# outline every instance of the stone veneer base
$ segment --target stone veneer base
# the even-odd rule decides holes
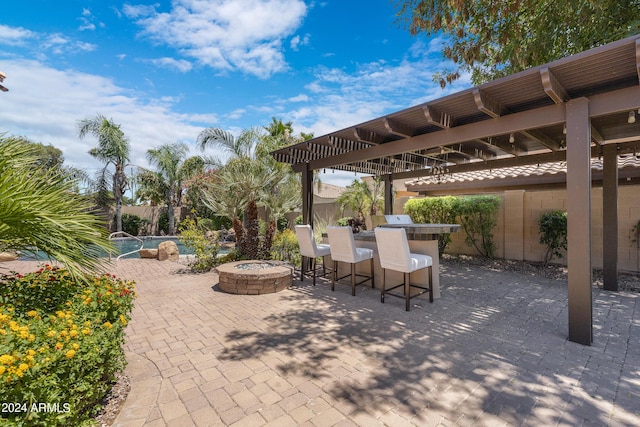
[[[251,263],[265,263],[265,261],[253,260],[247,260],[228,263],[218,266],[217,270],[219,277],[219,288],[224,292],[233,294],[250,295],[256,295],[279,292],[287,288],[292,284],[293,274],[293,269],[285,266],[275,265],[271,267],[260,269],[249,269],[245,270],[236,268],[237,265]]]

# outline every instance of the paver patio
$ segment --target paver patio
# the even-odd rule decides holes
[[[114,426],[205,426],[228,425],[246,426],[451,425],[522,425],[543,426],[640,425],[640,294],[627,292],[611,293],[594,288],[594,344],[590,348],[567,341],[567,283],[522,273],[493,271],[487,268],[444,264],[441,274],[442,298],[431,304],[421,298],[412,300],[412,312],[405,312],[401,299],[390,299],[382,306],[378,291],[359,285],[356,298],[351,296],[349,286],[338,286],[333,293],[322,279],[315,288],[308,280],[280,293],[256,296],[229,295],[212,288],[216,281],[215,273],[196,275],[175,274],[180,264],[149,260],[122,260],[112,269],[117,275],[137,281],[138,298],[127,332],[128,371],[133,388]]]

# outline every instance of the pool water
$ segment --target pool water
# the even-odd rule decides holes
[[[166,241],[171,241],[175,242],[178,248],[179,254],[184,255],[193,254],[193,251],[185,246],[178,238],[174,237],[141,236],[140,238],[144,244],[143,249],[157,249],[160,243]],[[111,256],[114,258],[122,254],[134,251],[140,248],[140,242],[134,239],[128,238],[114,238],[112,241],[117,251]],[[122,257],[125,258],[140,258],[139,252]]]
[[[149,236],[141,236],[140,238],[144,244],[143,249],[157,249],[160,243],[166,241],[172,241],[176,243],[180,255],[192,255],[194,251],[185,246],[177,237]],[[116,252],[112,253],[111,257],[115,259],[119,255],[134,251],[140,248],[140,242],[134,239],[128,238],[113,238],[112,242],[116,248]],[[23,259],[28,259],[47,260],[48,258],[44,253],[36,251],[33,255],[26,255],[20,258]],[[138,252],[124,256],[123,258],[141,258]],[[219,254],[225,254],[229,252],[229,248],[221,248]],[[104,253],[104,257],[108,257],[108,254]]]

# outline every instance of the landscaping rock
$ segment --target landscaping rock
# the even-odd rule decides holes
[[[18,259],[18,255],[14,253],[8,252],[0,252],[0,262],[13,261]]]
[[[158,249],[141,249],[140,252],[140,256],[141,258],[150,259],[157,259],[158,257]]]
[[[179,251],[177,246],[175,242],[171,241],[163,241],[158,246],[158,260],[163,261],[167,260],[174,261],[179,261]]]

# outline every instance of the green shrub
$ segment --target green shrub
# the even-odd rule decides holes
[[[209,220],[211,220],[213,224],[211,229],[214,230],[220,230],[224,226],[227,230],[232,228],[232,222],[228,217],[224,216],[214,216]]]
[[[219,241],[217,233],[210,231],[202,225],[202,221],[198,218],[195,219],[190,217],[185,219],[180,223],[179,230],[179,239],[183,244],[194,252],[194,257],[189,263],[190,268],[196,272],[205,272],[210,270],[219,264],[218,254],[220,249]]]
[[[67,270],[47,265],[37,271],[24,275],[16,274],[0,276],[0,379],[0,402],[14,403],[13,412],[0,412],[0,426],[63,426],[87,424],[100,408],[99,403],[115,380],[115,374],[123,369],[126,363],[122,347],[125,326],[129,320],[134,298],[133,282],[124,281],[109,274],[91,277],[80,285]],[[37,404],[50,404],[48,410],[43,410]]]
[[[337,220],[337,225],[342,226],[349,226],[349,221],[353,219],[352,217],[343,217]]]
[[[140,233],[140,229],[143,224],[142,218],[135,214],[131,214],[123,213],[122,216],[122,231],[137,237]],[[115,214],[114,216],[114,222],[115,220]]]
[[[539,222],[540,234],[540,243],[546,245],[547,248],[544,259],[544,264],[547,265],[554,257],[562,258],[562,254],[561,250],[567,250],[567,212],[557,210],[544,213],[540,216]]]
[[[282,230],[284,231],[279,231],[275,234],[271,250],[271,259],[289,262],[297,266],[299,266],[301,262],[301,257],[296,233],[289,229]]]
[[[168,212],[164,209],[160,214],[158,218],[158,230],[157,234],[160,235],[168,235],[169,231],[169,221]]]
[[[409,215],[414,223],[454,224],[459,213],[460,199],[453,196],[446,196],[442,197],[431,197],[412,199],[407,201],[404,206],[404,212]],[[439,254],[442,255],[451,241],[450,233],[438,234],[438,246]]]
[[[473,196],[463,197],[459,199],[459,204],[458,219],[466,235],[465,241],[468,246],[474,246],[482,257],[494,258],[495,246],[492,231],[497,224],[498,213],[501,201],[500,197],[487,195],[488,196]]]
[[[303,219],[302,215],[298,215],[295,219],[295,225],[303,225]]]

